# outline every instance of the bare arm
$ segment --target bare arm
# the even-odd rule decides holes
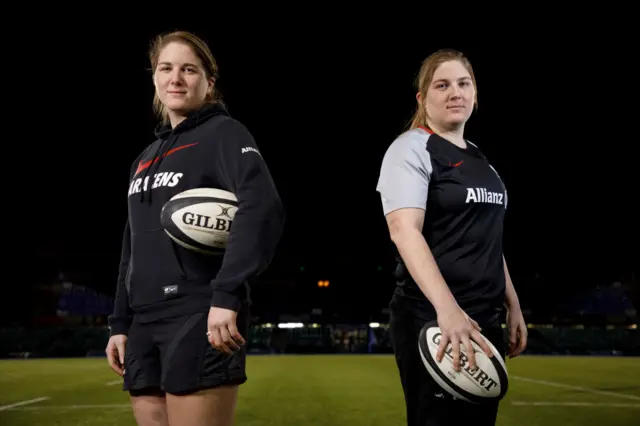
[[[519,309],[520,305],[519,300],[511,279],[507,265],[506,260],[503,255],[504,270],[506,281],[506,288],[505,293],[507,306],[511,309]]]
[[[528,331],[521,309],[519,300],[509,273],[506,261],[503,255],[503,260],[506,283],[505,295],[508,312],[508,316],[507,320],[509,332],[509,340],[508,355],[512,358],[522,353],[526,348]]]
[[[386,218],[391,238],[398,250],[413,279],[436,310],[439,325],[443,334],[436,357],[439,362],[443,359],[445,349],[450,341],[453,347],[453,361],[454,367],[458,372],[460,368],[460,346],[465,345],[471,367],[476,367],[475,358],[470,339],[474,340],[480,345],[487,355],[491,356],[491,352],[488,346],[479,334],[480,328],[477,323],[467,316],[459,306],[446,283],[424,238],[421,231],[423,225],[425,210],[417,208],[403,208],[387,213]]]
[[[442,276],[430,249],[423,236],[421,230],[423,226],[425,210],[416,208],[404,208],[389,213],[386,217],[391,239],[396,246],[411,275],[422,291],[438,312],[455,307],[457,303]]]

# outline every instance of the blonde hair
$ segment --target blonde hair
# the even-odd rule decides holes
[[[218,77],[218,68],[217,63],[206,43],[200,38],[194,34],[186,31],[175,31],[173,32],[157,35],[152,42],[149,49],[149,58],[151,65],[151,71],[154,73],[158,63],[159,56],[164,47],[173,42],[177,42],[185,44],[189,46],[200,60],[204,68],[207,79],[211,78],[215,81]],[[157,94],[158,93],[154,93],[153,104],[153,110],[157,117],[165,124],[169,121],[168,114],[165,107],[161,102]],[[206,94],[205,103],[210,104],[222,101],[219,92],[214,87],[211,92]]]
[[[422,63],[419,73],[414,82],[415,88],[421,95],[421,99],[411,120],[409,127],[411,129],[423,126],[428,128],[427,121],[428,115],[423,101],[426,97],[428,89],[433,79],[433,75],[439,66],[444,63],[452,60],[456,60],[460,61],[470,74],[476,93],[476,97],[473,102],[476,110],[478,106],[477,97],[477,86],[474,72],[470,62],[466,56],[461,52],[453,49],[443,49],[433,53],[426,58]]]

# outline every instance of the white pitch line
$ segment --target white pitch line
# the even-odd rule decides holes
[[[108,386],[111,386],[119,384],[123,383],[122,382],[121,378],[120,380],[116,380],[108,382],[104,385]]]
[[[34,399],[21,401],[11,404],[0,406],[0,411],[3,411],[8,410],[13,408],[35,403],[50,399],[50,397],[40,397]]]
[[[540,401],[514,401],[511,405],[520,406],[564,406],[587,407],[608,407],[631,408],[640,408],[640,403],[603,403],[581,402],[562,402]]]
[[[131,408],[131,404],[76,404],[74,405],[47,405],[41,406],[17,407],[12,410],[32,411],[51,410],[66,410],[89,409],[104,409],[123,408],[121,409]]]
[[[567,389],[591,393],[595,394],[611,396],[628,399],[640,401],[640,397],[633,395],[626,394],[608,391],[604,391],[585,387],[569,385],[561,383],[541,380],[518,376],[509,376],[509,378],[526,382],[550,386]]]

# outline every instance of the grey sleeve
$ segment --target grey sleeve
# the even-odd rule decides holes
[[[384,216],[393,211],[402,208],[417,208],[426,209],[427,198],[432,169],[430,156],[426,148],[427,139],[418,135],[405,134],[396,139],[387,150],[383,158],[377,188],[381,198]]]

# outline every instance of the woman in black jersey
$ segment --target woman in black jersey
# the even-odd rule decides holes
[[[437,357],[440,361],[447,345],[452,344],[454,368],[460,370],[460,346],[464,345],[466,353],[473,354],[470,340],[477,342],[488,355],[492,353],[481,338],[480,331],[505,355],[516,356],[526,348],[527,329],[503,254],[503,221],[508,202],[507,191],[500,177],[479,148],[464,137],[465,125],[477,103],[475,75],[467,58],[458,51],[442,50],[431,55],[423,62],[417,81],[417,109],[409,129],[394,140],[384,155],[377,187],[392,240],[398,252],[397,285],[390,304],[391,316],[390,328],[394,350],[404,392],[409,426],[432,426],[471,424],[475,426],[495,425],[498,404],[468,407],[469,403],[455,399],[441,389],[428,374],[420,357],[417,342],[419,331],[426,322],[437,319],[443,334]],[[509,345],[504,341],[500,320],[506,307],[509,331]],[[469,362],[475,367],[475,360],[472,354]]]

